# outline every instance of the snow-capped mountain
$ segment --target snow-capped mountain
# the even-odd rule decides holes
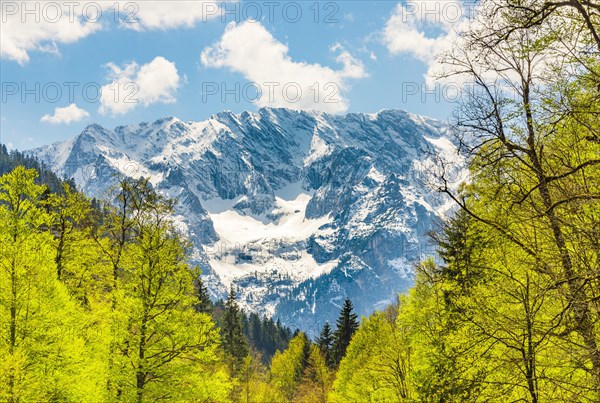
[[[149,178],[158,191],[179,199],[176,220],[193,241],[196,248],[194,255],[212,289],[223,295],[230,284],[237,285],[241,303],[250,309],[275,316],[291,327],[300,327],[313,336],[324,321],[334,321],[344,297],[352,299],[359,314],[366,315],[394,300],[396,294],[410,287],[412,269],[417,260],[434,252],[426,234],[450,205],[444,197],[429,188],[423,179],[437,154],[455,162],[453,169],[462,169],[454,147],[447,137],[447,126],[442,122],[396,110],[385,110],[375,114],[352,114],[337,116],[321,113],[266,108],[254,113],[220,113],[202,122],[184,122],[172,117],[150,123],[106,129],[98,125],[90,125],[74,139],[30,151],[61,176],[72,177],[89,196],[102,197],[121,175]]]

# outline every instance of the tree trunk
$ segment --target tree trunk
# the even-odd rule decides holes
[[[137,400],[138,403],[143,403],[143,395],[147,372],[146,374],[145,364],[144,360],[145,360],[146,335],[147,327],[147,315],[145,314],[143,315],[140,331],[140,341],[138,353],[138,365],[136,373]]]
[[[545,216],[553,233],[554,241],[560,255],[563,274],[568,286],[568,297],[573,306],[575,329],[583,339],[591,361],[596,385],[600,388],[600,355],[595,337],[591,311],[583,289],[583,285],[573,267],[571,256],[558,218],[554,211],[554,203],[549,188],[547,178],[544,172],[543,167],[535,147],[535,139],[533,123],[533,115],[530,108],[529,97],[529,87],[525,82],[523,98],[527,121],[529,156],[539,184],[538,190],[545,209]]]

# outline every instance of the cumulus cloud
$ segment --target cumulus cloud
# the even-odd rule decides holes
[[[428,71],[425,76],[428,84],[431,84],[438,68],[435,61],[439,55],[450,49],[459,36],[459,32],[466,28],[472,15],[472,10],[468,9],[463,3],[455,0],[408,0],[397,5],[392,15],[387,22],[383,31],[383,41],[389,52],[396,55],[407,54],[425,63],[428,67]]]
[[[45,114],[41,119],[42,122],[53,124],[69,124],[73,122],[77,122],[89,117],[91,115],[84,109],[77,107],[75,103],[71,103],[71,104],[65,107],[60,108],[60,107],[55,108],[53,115]]]
[[[206,21],[217,17],[221,15],[221,11],[220,2],[212,1],[194,1],[163,0],[159,1],[144,1],[136,3],[137,7],[134,18],[140,23],[127,24],[126,27],[134,29],[166,29],[182,27],[192,27],[197,23]],[[122,4],[132,4],[127,0],[119,2]]]
[[[101,87],[100,104],[99,112],[105,114],[110,113],[114,115],[124,114],[132,110],[139,104],[146,106],[156,103],[172,103],[176,101],[175,94],[181,81],[176,67],[174,63],[160,56],[148,63],[140,66],[134,61],[121,67],[113,63],[108,63],[107,66],[110,71],[108,77],[109,83]]]
[[[170,0],[133,2],[124,0],[112,1],[56,2],[52,0],[42,0],[33,2],[0,2],[0,58],[13,60],[23,65],[29,61],[31,51],[36,51],[58,53],[58,45],[76,42],[97,31],[111,27],[116,27],[115,20],[119,21],[118,27],[137,30],[168,29],[182,27],[190,27],[221,15],[221,8],[216,1],[188,1]]]
[[[29,52],[35,50],[49,52],[57,52],[57,43],[70,43],[75,42],[102,28],[100,24],[84,20],[78,17],[75,11],[71,10],[62,3],[42,1],[34,2],[1,2],[0,7],[0,58],[13,60],[21,64],[25,64],[30,60]]]
[[[215,68],[227,68],[232,71],[240,73],[258,89],[258,97],[254,102],[259,106],[285,107],[297,109],[315,109],[333,113],[343,113],[349,108],[346,97],[349,87],[348,79],[359,79],[367,76],[364,66],[338,43],[329,49],[336,54],[335,60],[340,65],[340,69],[299,61],[294,61],[289,55],[288,47],[274,38],[268,30],[258,22],[249,21],[240,24],[230,23],[218,42],[204,49],[201,54],[201,61],[204,66]]]

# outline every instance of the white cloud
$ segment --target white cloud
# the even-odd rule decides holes
[[[81,20],[81,18],[77,18],[75,10],[71,10],[63,3],[47,1],[36,1],[34,2],[1,2],[0,7],[0,58],[13,60],[21,64],[27,63],[30,57],[28,52],[34,50],[50,52],[56,52],[57,43],[70,43],[75,42],[102,28],[100,24]]]
[[[336,60],[342,67],[337,70],[318,64],[312,64],[302,61],[294,61],[289,55],[288,47],[274,38],[266,28],[258,22],[249,21],[240,24],[230,23],[218,42],[204,49],[201,54],[201,61],[204,66],[216,68],[228,68],[233,71],[243,74],[245,78],[261,89],[261,96],[255,101],[258,106],[286,107],[297,109],[315,109],[333,113],[342,113],[348,109],[348,103],[345,97],[349,89],[348,79],[359,79],[367,76],[364,66],[339,44],[332,46],[330,50],[337,53]]]
[[[515,52],[514,43],[499,43],[495,49],[478,48],[476,43],[470,45],[471,38],[482,37],[498,33],[505,22],[496,12],[497,2],[482,0],[478,2],[469,2],[459,3],[455,0],[406,0],[408,2],[399,4],[384,28],[384,42],[391,54],[408,54],[424,62],[427,66],[427,71],[424,75],[426,88],[441,90],[441,95],[450,100],[457,100],[465,89],[477,90],[477,84],[473,82],[473,74],[468,71],[474,68],[478,79],[503,92],[503,96],[512,96],[520,91],[521,79],[513,60],[502,56]],[[555,49],[551,45],[531,56],[533,77],[554,74],[552,70],[555,59]],[[537,40],[535,32],[530,32],[524,40],[533,42]],[[467,69],[462,63],[472,63]],[[465,38],[464,33],[470,33]]]
[[[186,0],[182,1],[174,0],[162,0],[158,1],[143,1],[135,3],[138,8],[134,16],[140,23],[125,24],[126,27],[136,29],[167,29],[181,27],[191,27],[200,22],[205,22],[221,15],[221,2],[211,1]],[[128,0],[119,2],[125,7],[126,4],[133,4]]]
[[[168,29],[180,27],[188,27],[221,16],[221,9],[216,1],[194,1],[164,0],[131,2],[127,0],[113,1],[58,2],[51,0],[40,0],[33,2],[0,2],[0,58],[12,60],[25,65],[29,60],[31,51],[58,53],[58,44],[74,43],[93,33],[111,26],[116,28],[115,19],[120,20],[119,27],[138,30],[149,29]]]
[[[391,17],[387,22],[383,31],[383,41],[390,53],[395,54],[407,54],[427,64],[429,69],[425,76],[428,84],[432,85],[434,73],[437,69],[436,58],[441,54],[451,49],[452,45],[459,37],[459,32],[467,26],[473,10],[469,10],[465,5],[456,0],[408,0],[397,5]]]
[[[54,124],[68,124],[82,120],[89,117],[90,115],[87,111],[78,107],[73,103],[72,103],[66,107],[60,108],[59,107],[55,108],[53,115],[45,114],[41,119],[42,123],[43,122]]]
[[[120,67],[113,63],[106,64],[110,71],[108,78],[111,82],[101,87],[100,105],[99,112],[105,114],[110,113],[114,115],[124,114],[132,110],[139,104],[146,106],[156,103],[172,103],[176,101],[175,94],[180,84],[180,78],[176,67],[174,63],[160,56],[148,63],[140,66],[135,61]]]

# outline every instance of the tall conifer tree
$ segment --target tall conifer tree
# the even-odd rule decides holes
[[[353,335],[359,326],[357,316],[353,311],[353,305],[350,299],[346,299],[340,313],[340,315],[336,322],[337,328],[334,336],[334,340],[332,349],[333,361],[337,367],[345,354],[348,346]]]
[[[231,286],[225,306],[225,311],[223,317],[222,329],[223,343],[223,347],[230,357],[230,370],[233,372],[237,371],[243,360],[247,356],[249,351],[246,339],[243,333],[242,320],[242,314],[236,300],[236,294],[233,286]]]
[[[317,345],[323,354],[326,362],[329,367],[333,367],[334,366],[332,354],[332,348],[334,340],[334,335],[330,326],[329,322],[326,322],[323,327],[320,333],[319,337],[317,337],[316,342]]]

